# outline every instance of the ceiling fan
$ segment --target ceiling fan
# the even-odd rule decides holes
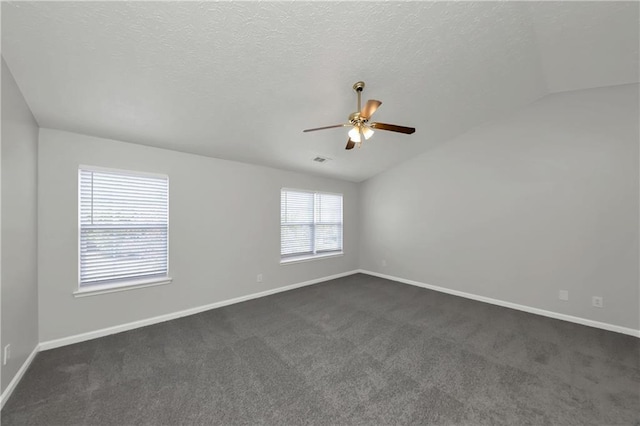
[[[415,132],[415,128],[376,122],[368,123],[371,117],[381,104],[381,101],[369,99],[363,108],[361,105],[361,94],[365,86],[365,82],[359,81],[352,86],[357,95],[357,111],[350,115],[347,123],[303,130],[303,132],[307,132],[342,127],[352,127],[348,133],[349,138],[345,149],[350,150],[356,146],[360,147],[363,140],[368,140],[374,133],[374,129],[385,130],[407,134],[411,134]]]

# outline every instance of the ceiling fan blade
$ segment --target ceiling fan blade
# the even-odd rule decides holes
[[[381,104],[382,103],[381,101],[370,99],[372,100],[368,100],[364,107],[362,109],[360,113],[361,118],[368,120],[378,108]]]
[[[344,123],[346,124],[341,124],[328,126],[316,128],[308,129],[303,130],[303,132],[308,132],[321,130],[335,128],[349,126],[352,124],[348,123]]]
[[[365,139],[362,126],[358,126],[359,131],[360,135],[360,141],[357,146],[360,148],[362,144]]]
[[[381,123],[373,122],[375,123],[370,123],[370,127],[377,129],[390,131],[402,133],[407,134],[413,134],[416,129],[411,127],[406,127],[397,125]]]
[[[350,139],[352,138],[349,138],[347,144],[345,148],[346,150],[350,150],[354,148],[355,146],[355,142]]]

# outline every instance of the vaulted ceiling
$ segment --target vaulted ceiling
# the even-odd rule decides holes
[[[2,4],[2,53],[40,126],[222,158],[357,181],[361,181],[472,128],[552,92],[638,82],[638,2],[180,2],[11,2]],[[359,79],[367,82],[363,99],[376,98],[383,102],[374,120],[416,127],[416,133],[410,136],[379,131],[359,149],[345,151],[346,129],[336,129],[303,134],[301,129],[341,123],[356,109],[356,97],[350,86]],[[321,164],[311,161],[318,155],[332,160]]]

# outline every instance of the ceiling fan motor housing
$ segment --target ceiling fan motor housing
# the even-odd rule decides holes
[[[360,113],[361,112],[357,111],[349,115],[349,121],[353,124],[363,124],[367,122],[368,120],[362,118]]]

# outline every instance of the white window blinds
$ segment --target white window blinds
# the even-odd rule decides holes
[[[281,257],[303,256],[342,251],[343,231],[343,198],[341,194],[335,194],[283,189],[281,193]]]
[[[168,178],[122,172],[100,171],[82,167],[79,171],[80,191],[80,287],[167,276],[168,272]]]

